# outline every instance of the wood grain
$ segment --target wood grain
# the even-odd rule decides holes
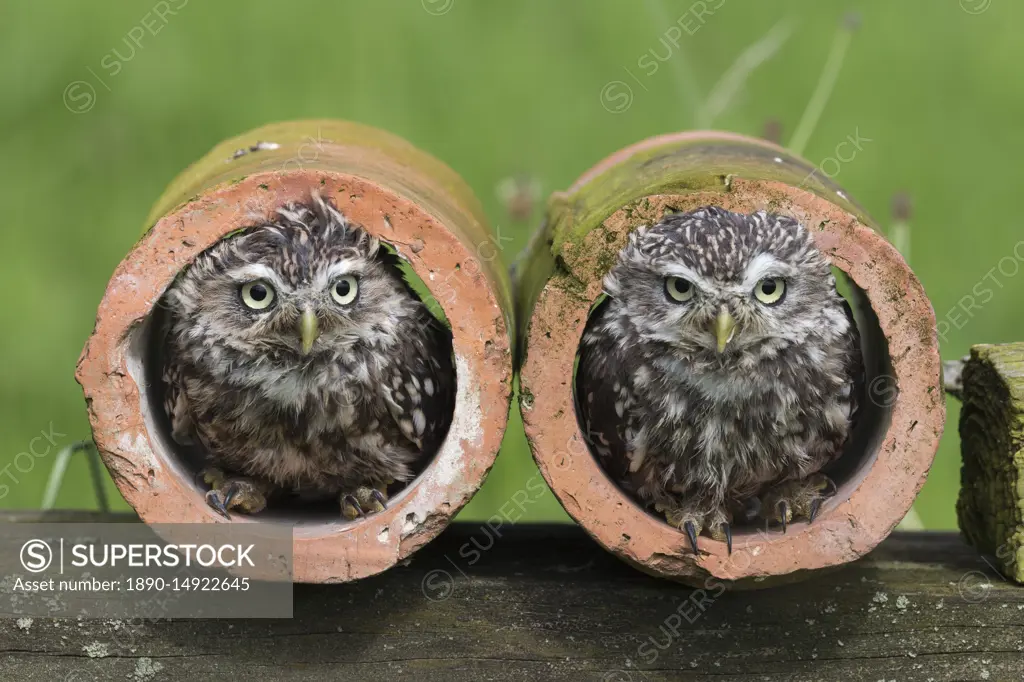
[[[957,507],[959,525],[969,542],[981,552],[992,557],[993,563],[1007,576],[1024,584],[1024,342],[998,345],[978,345],[973,347],[962,373],[962,406],[959,423],[962,456],[961,487]]]
[[[725,593],[713,583],[696,589],[648,577],[620,563],[573,526],[523,526],[494,529],[457,523],[408,563],[372,578],[346,585],[300,585],[295,588],[295,617],[289,620],[105,621],[39,619],[0,623],[0,680],[83,682],[89,680],[582,680],[613,682],[652,680],[1020,680],[1024,674],[1024,590],[1003,580],[955,535],[946,533],[894,534],[864,560],[798,584],[766,590]]]

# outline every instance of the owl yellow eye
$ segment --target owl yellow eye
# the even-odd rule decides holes
[[[331,295],[335,302],[341,305],[348,305],[354,301],[358,292],[358,281],[356,277],[352,276],[344,276],[335,281],[330,288]]]
[[[263,280],[257,280],[243,285],[241,291],[242,300],[245,305],[251,309],[256,310],[266,309],[273,301],[275,297],[275,293],[273,287]]]
[[[784,279],[780,278],[766,278],[759,281],[754,288],[754,295],[757,300],[766,305],[772,305],[781,301],[785,293],[786,284]]]
[[[680,277],[671,276],[667,278],[665,284],[666,292],[670,300],[677,302],[686,302],[692,299],[695,293],[695,286],[689,281]]]

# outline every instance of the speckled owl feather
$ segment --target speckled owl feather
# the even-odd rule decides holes
[[[814,245],[809,231],[791,218],[759,212],[747,216],[708,206],[686,214],[667,215],[659,224],[635,230],[603,284],[608,297],[590,319],[581,346],[576,392],[584,433],[610,475],[643,501],[696,522],[697,529],[730,522],[735,509],[775,485],[808,479],[837,457],[852,430],[860,394],[861,358],[858,337],[849,308],[836,290],[829,263]],[[784,296],[769,306],[756,300],[752,291],[763,280],[784,281]],[[735,331],[721,353],[716,345],[715,322],[724,307],[735,323]],[[671,276],[692,285],[692,299],[680,303],[666,293]]]
[[[198,444],[216,467],[266,483],[268,488],[326,495],[408,479],[416,462],[436,451],[446,435],[453,414],[455,389],[451,333],[428,310],[403,279],[392,255],[359,226],[351,223],[335,208],[314,194],[312,202],[281,207],[275,219],[226,238],[196,258],[165,294],[169,317],[165,367],[166,407],[177,442]],[[254,281],[270,285],[275,298],[265,310],[253,310],[243,304],[240,288]],[[358,284],[353,302],[341,306],[329,293],[334,283],[351,276]],[[305,311],[315,314],[319,334],[305,353],[298,330]]]

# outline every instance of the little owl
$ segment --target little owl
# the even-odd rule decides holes
[[[812,522],[822,503],[836,488],[821,471],[840,454],[854,426],[863,378],[859,339],[848,305],[838,293],[829,263],[813,244],[810,232],[792,218],[761,212],[745,215],[707,206],[689,213],[666,215],[658,225],[636,229],[603,284],[607,298],[591,317],[581,344],[576,391],[581,424],[591,448],[611,477],[685,533],[695,554],[698,535],[705,529],[731,549],[734,518],[760,515],[783,526],[800,517]]]
[[[455,385],[451,334],[409,287],[396,266],[398,259],[359,226],[349,222],[335,207],[315,195],[309,204],[290,204],[278,210],[274,220],[228,236],[200,255],[175,281],[165,296],[169,317],[163,377],[167,389],[165,403],[175,442],[199,447],[209,461],[202,478],[212,487],[205,499],[226,517],[231,509],[253,514],[262,510],[272,495],[294,494],[301,499],[335,498],[348,519],[385,509],[388,483],[408,481],[416,466],[440,447],[453,417]]]

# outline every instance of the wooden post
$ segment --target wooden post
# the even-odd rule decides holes
[[[972,348],[962,376],[962,406],[959,426],[962,452],[961,488],[957,506],[959,525],[968,541],[984,554],[994,558],[993,564],[1006,576],[1024,584],[1024,420],[1024,342],[1001,345],[979,345]]]

